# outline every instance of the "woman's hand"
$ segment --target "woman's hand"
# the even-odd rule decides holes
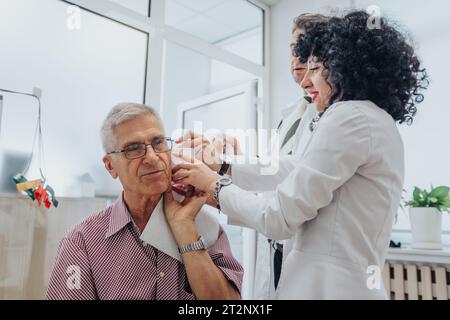
[[[192,148],[194,151],[196,159],[201,161],[205,164],[212,170],[218,172],[222,164],[221,156],[225,155],[227,146],[231,146],[233,150],[233,154],[237,155],[241,154],[239,143],[235,137],[225,135],[224,140],[214,136],[211,142],[203,135],[195,134],[194,132],[190,131],[183,136],[175,140],[178,147],[185,148]],[[177,150],[173,150],[173,154],[178,157],[182,156]]]
[[[193,186],[197,192],[202,192],[209,196],[214,195],[215,191],[216,184],[220,176],[214,171],[207,167],[204,163],[197,161],[193,163],[182,163],[175,166],[172,170],[172,180],[175,185]]]

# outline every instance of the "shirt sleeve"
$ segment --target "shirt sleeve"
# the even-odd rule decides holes
[[[241,292],[242,283],[243,275],[243,269],[239,262],[233,257],[230,246],[228,238],[225,232],[221,226],[220,226],[218,238],[214,245],[208,248],[208,252],[212,260],[217,267],[221,270],[228,281],[231,282],[238,291]]]
[[[61,240],[56,256],[47,291],[46,299],[51,300],[96,300],[97,296],[88,258],[86,252],[83,248],[82,241],[66,237]]]
[[[330,110],[329,114],[325,113],[309,143],[306,147],[304,155],[298,162],[293,170],[276,188],[272,196],[262,198],[244,190],[235,185],[223,187],[219,195],[220,205],[224,214],[228,215],[228,223],[253,228],[271,239],[280,240],[292,237],[303,223],[316,217],[319,209],[328,206],[332,201],[334,191],[340,187],[355,174],[359,166],[363,165],[368,159],[371,146],[371,138],[370,129],[366,117],[357,107],[350,104],[343,104]]]

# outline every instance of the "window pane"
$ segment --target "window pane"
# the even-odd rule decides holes
[[[163,89],[162,117],[166,131],[166,134],[171,135],[177,130],[178,106],[181,104],[208,94],[223,90],[246,83],[256,78],[256,76],[236,68],[168,41],[165,41],[165,47]],[[192,80],[195,74],[195,81]]]
[[[243,57],[251,61],[259,64],[263,64],[263,10],[245,0],[166,0],[166,24],[193,35]]]
[[[35,87],[43,89],[42,114],[47,180],[55,190],[57,196],[80,196],[86,190],[85,186],[94,184],[96,192],[110,190],[117,193],[121,190],[120,184],[109,176],[102,163],[103,152],[99,135],[102,122],[113,105],[125,101],[144,102],[148,34],[81,9],[79,29],[68,28],[67,19],[71,14],[67,3],[57,0],[1,0],[0,5],[0,42],[2,46],[0,53],[0,88],[29,92]],[[37,104],[32,98],[7,94],[3,94],[3,112],[0,136],[0,175],[19,173],[14,171],[23,170],[10,166],[18,164],[13,159],[23,159],[31,149],[37,114]],[[36,160],[34,160],[28,179],[40,178]]]
[[[149,16],[149,0],[109,0],[111,1],[119,4],[127,8],[137,12],[145,16]]]

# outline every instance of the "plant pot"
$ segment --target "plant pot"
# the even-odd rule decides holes
[[[411,224],[412,236],[412,248],[419,249],[442,249],[442,213],[438,209],[425,207],[421,208],[409,208],[409,215]]]

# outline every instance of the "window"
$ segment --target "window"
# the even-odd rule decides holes
[[[113,105],[123,101],[143,102],[145,93],[148,34],[85,10],[81,9],[79,28],[71,29],[67,24],[69,3],[57,0],[6,0],[0,2],[0,41],[3,45],[0,54],[0,87],[19,91],[32,92],[34,86],[43,89],[42,104],[42,116],[46,165],[44,169],[49,183],[55,190],[58,196],[81,196],[83,182],[93,182],[97,193],[117,194],[121,189],[120,184],[112,179],[103,167],[102,158],[103,153],[99,133],[101,123]],[[30,153],[37,114],[37,104],[32,98],[4,94],[1,133],[1,155]],[[33,161],[29,179],[39,178],[37,161]],[[7,167],[12,163],[0,163],[0,167]]]
[[[263,10],[249,2],[244,0],[166,0],[166,24],[182,31],[193,35],[258,64],[263,64]]]
[[[191,100],[219,91],[225,90],[229,88],[244,84],[257,78],[256,76],[227,64],[171,42],[166,40],[164,53],[162,103],[163,107],[161,111],[163,120],[167,134],[172,135],[174,131],[181,127],[177,122],[179,105]]]

